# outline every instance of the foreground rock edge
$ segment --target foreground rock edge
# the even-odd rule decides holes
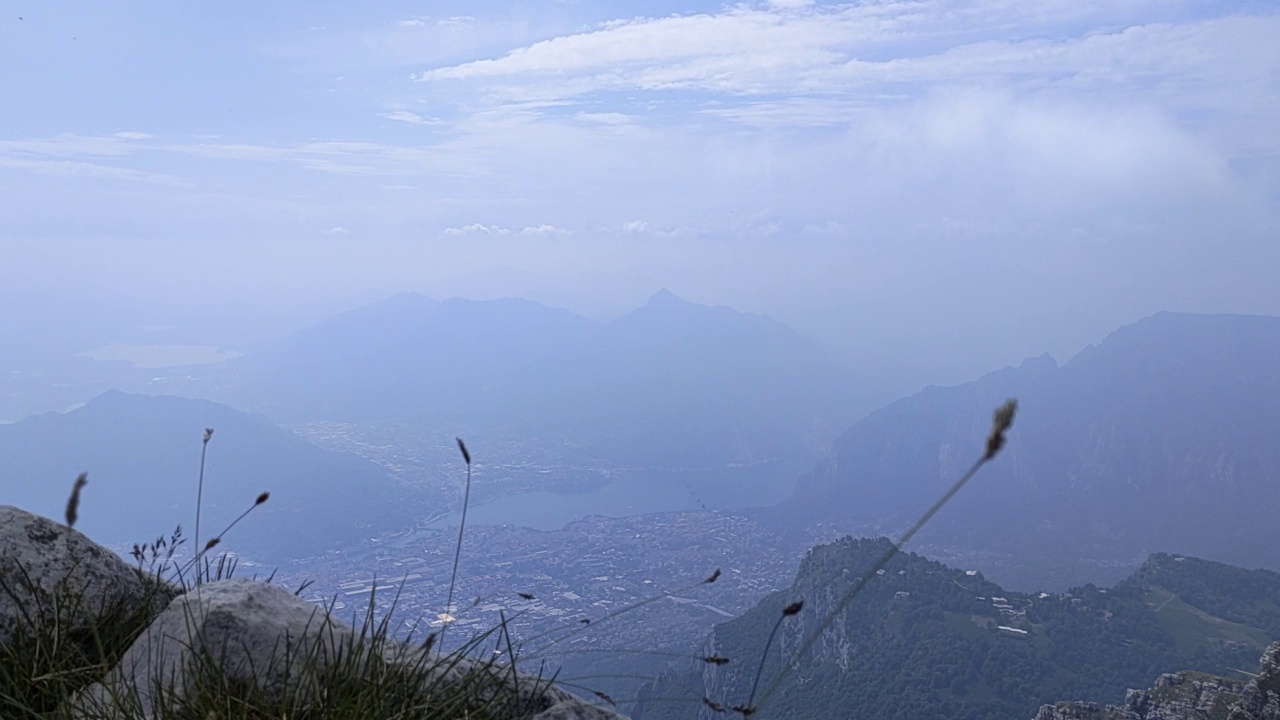
[[[449,684],[481,678],[498,716],[515,720],[626,720],[620,714],[578,698],[544,679],[482,664],[474,659],[445,658],[393,640],[380,644],[360,643],[358,631],[283,588],[262,581],[235,579],[207,583],[186,592],[169,584],[154,586],[155,580],[72,528],[11,506],[0,506],[0,611],[0,646],[15,643],[24,629],[54,620],[31,609],[57,607],[56,598],[70,594],[82,597],[71,618],[75,630],[91,632],[116,608],[135,608],[145,600],[158,606],[149,609],[154,618],[102,680],[79,691],[60,714],[78,720],[119,720],[156,717],[161,702],[181,704],[198,672],[216,672],[230,687],[242,687],[261,699],[309,699],[321,694],[332,664],[355,654],[375,653],[387,665],[419,669],[437,693]],[[129,707],[119,707],[115,698],[130,697]]]
[[[1103,706],[1097,703],[1072,701],[1043,706],[1033,720],[1280,720],[1280,642],[1274,642],[1265,650],[1260,660],[1259,674],[1247,682],[1198,672],[1180,672],[1161,675],[1150,689],[1131,689],[1122,704],[1117,706]]]

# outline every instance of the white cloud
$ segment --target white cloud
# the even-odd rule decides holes
[[[53,137],[12,140],[0,140],[0,156],[8,155],[27,158],[85,158],[89,157],[96,158],[118,157],[132,154],[138,151],[137,144],[126,141],[118,135],[112,136],[69,134],[61,134]]]
[[[154,136],[148,133],[131,131],[121,132],[115,133],[114,137],[129,140],[143,140],[152,139]]]
[[[762,56],[773,60],[841,39],[840,34],[830,24],[800,19],[789,21],[782,14],[738,7],[719,15],[692,15],[610,22],[596,30],[553,38],[511,51],[501,58],[475,61],[427,71],[418,76],[423,81],[507,76],[534,73],[571,73],[610,69],[623,71],[610,77],[598,77],[597,83],[621,86],[636,85],[635,70],[654,65],[679,66],[691,59]]]
[[[166,146],[163,150],[176,154],[235,161],[285,163],[320,172],[352,176],[379,176],[406,179],[424,176],[483,174],[483,168],[477,166],[474,150],[453,144],[410,146],[368,142],[322,141],[287,145],[205,142],[193,144],[177,144]]]
[[[457,15],[453,16],[418,16],[384,24],[377,28],[361,34],[358,44],[367,50],[368,56],[352,57],[346,65],[374,62],[396,68],[398,81],[402,76],[404,68],[425,63],[432,64],[457,61],[475,57],[481,52],[490,52],[496,47],[511,47],[529,41],[528,22],[499,21],[479,22],[472,16]],[[310,51],[321,58],[350,53],[351,44],[334,44],[314,48]]]
[[[1104,100],[1141,101],[1187,111],[1230,109],[1247,115],[1253,140],[1280,145],[1258,120],[1278,111],[1274,79],[1280,68],[1280,14],[1188,16],[1182,4],[1142,0],[1120,3],[1051,1],[1032,3],[992,0],[979,4],[948,0],[894,0],[880,3],[822,5],[788,2],[759,7],[732,5],[721,12],[615,21],[517,48],[495,57],[436,67],[417,74],[417,80],[433,85],[433,94],[456,92],[470,104],[478,94],[495,102],[599,102],[606,92],[615,107],[581,112],[579,119],[620,114],[628,106],[643,112],[669,101],[671,91],[700,94],[703,112],[758,125],[827,124],[822,121],[954,84],[1009,86],[1024,92],[1072,93]]]
[[[444,27],[472,27],[475,23],[475,18],[471,16],[452,16],[444,18],[437,19],[437,25]]]
[[[505,43],[503,22],[466,18],[415,18],[381,27],[428,56],[437,39],[459,34],[450,58],[428,61],[418,78],[361,107],[368,124],[327,140],[267,144],[241,132],[184,142],[145,142],[135,133],[0,141],[0,157],[19,170],[141,177],[129,174],[170,165],[218,183],[246,172],[306,183],[306,171],[329,174],[321,183],[357,193],[369,206],[362,215],[333,215],[365,231],[390,216],[407,228],[445,228],[444,235],[554,237],[571,232],[565,227],[528,221],[572,217],[576,243],[598,234],[655,236],[678,232],[682,238],[793,236],[834,239],[977,221],[978,214],[1005,213],[1017,221],[1058,222],[1075,212],[1092,221],[1112,207],[1145,217],[1157,207],[1216,202],[1243,187],[1234,160],[1278,154],[1280,46],[1266,39],[1280,33],[1280,16],[1186,11],[1185,4],[1137,0],[1123,2],[903,0],[839,5],[759,1],[707,13],[603,22],[537,42]],[[380,111],[383,119],[434,128],[398,145],[371,116]],[[93,161],[93,167],[39,165],[54,160]],[[1254,185],[1253,195],[1274,206],[1267,187]],[[768,218],[753,215],[761,206],[776,210]]]
[[[427,118],[410,111],[399,110],[380,114],[378,116],[387,119],[412,124],[429,126],[442,124],[441,120],[434,118]]]
[[[580,112],[575,114],[575,118],[582,121],[592,123],[597,123],[607,125],[625,125],[630,124],[636,121],[636,117],[631,115],[615,112]]]
[[[487,236],[502,236],[510,234],[511,231],[507,228],[495,225],[486,225],[479,223],[473,223],[468,225],[457,227],[449,227],[444,230],[443,234],[449,236],[472,236],[476,235]]]
[[[62,159],[26,159],[0,156],[0,167],[46,175],[117,181],[139,182],[174,187],[190,187],[191,183],[173,175],[122,168],[104,164]]]
[[[323,231],[324,234],[333,235],[345,235],[350,234],[350,231],[346,228],[342,226],[335,226]]]
[[[542,225],[524,227],[519,234],[523,236],[565,236],[571,234],[569,230],[548,224],[540,224]]]
[[[807,234],[819,236],[837,237],[845,237],[849,235],[851,228],[847,224],[830,220],[823,222],[809,222],[804,225],[802,231]]]

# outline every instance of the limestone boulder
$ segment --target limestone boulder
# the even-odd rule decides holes
[[[285,702],[290,707],[305,706],[323,696],[335,677],[353,662],[368,668],[373,660],[403,671],[416,682],[425,708],[442,698],[457,699],[459,689],[503,718],[514,720],[618,720],[621,716],[590,704],[543,680],[473,659],[444,658],[411,645],[390,641],[377,648],[359,641],[359,633],[329,615],[324,608],[303,600],[281,587],[259,581],[236,579],[204,584],[175,599],[144,632],[105,679],[84,691],[71,705],[71,715],[82,720],[105,720],[155,716],[161,702],[181,706],[202,682],[212,681],[265,703]],[[122,713],[121,697],[130,699]]]
[[[91,642],[101,632],[120,630],[125,618],[148,617],[167,605],[180,590],[132,567],[113,552],[95,543],[79,532],[62,524],[11,506],[0,506],[0,645],[8,646],[23,636],[27,637],[57,620],[66,636]]]
[[[217,674],[226,687],[251,690],[267,701],[279,701],[286,692],[311,693],[350,636],[320,608],[278,587],[259,581],[235,579],[203,584],[174,599],[138,638],[104,680],[89,687],[73,704],[76,716],[87,718],[109,718],[122,698],[130,698],[129,711],[150,718],[162,699],[180,705],[205,673]]]

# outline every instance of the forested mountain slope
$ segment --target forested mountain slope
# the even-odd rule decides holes
[[[954,569],[911,553],[898,554],[825,628],[821,624],[857,582],[891,546],[887,540],[847,539],[810,550],[789,590],[770,595],[745,615],[716,627],[696,654],[730,658],[724,666],[699,661],[678,663],[643,690],[635,720],[694,717],[724,717],[703,702],[703,697],[727,707],[746,703],[768,635],[788,604],[803,600],[803,610],[785,621],[765,662],[754,717],[818,720],[866,717],[887,720],[1021,720],[1033,716],[1039,706],[1065,698],[1119,703],[1129,688],[1146,687],[1163,672],[1186,669],[1219,672],[1253,666],[1268,643],[1280,637],[1280,573],[1244,570],[1184,556],[1153,555],[1137,573],[1114,587],[1083,586],[1064,593],[1021,593],[1008,591],[972,571]],[[795,655],[805,637],[821,632],[809,651]]]

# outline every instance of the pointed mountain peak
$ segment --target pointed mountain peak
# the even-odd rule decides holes
[[[649,298],[644,307],[664,307],[685,306],[696,305],[676,295],[668,289],[663,288]]]
[[[87,401],[87,404],[97,403],[116,402],[122,401],[136,394],[134,393],[128,393],[118,389],[113,388],[105,391]]]

